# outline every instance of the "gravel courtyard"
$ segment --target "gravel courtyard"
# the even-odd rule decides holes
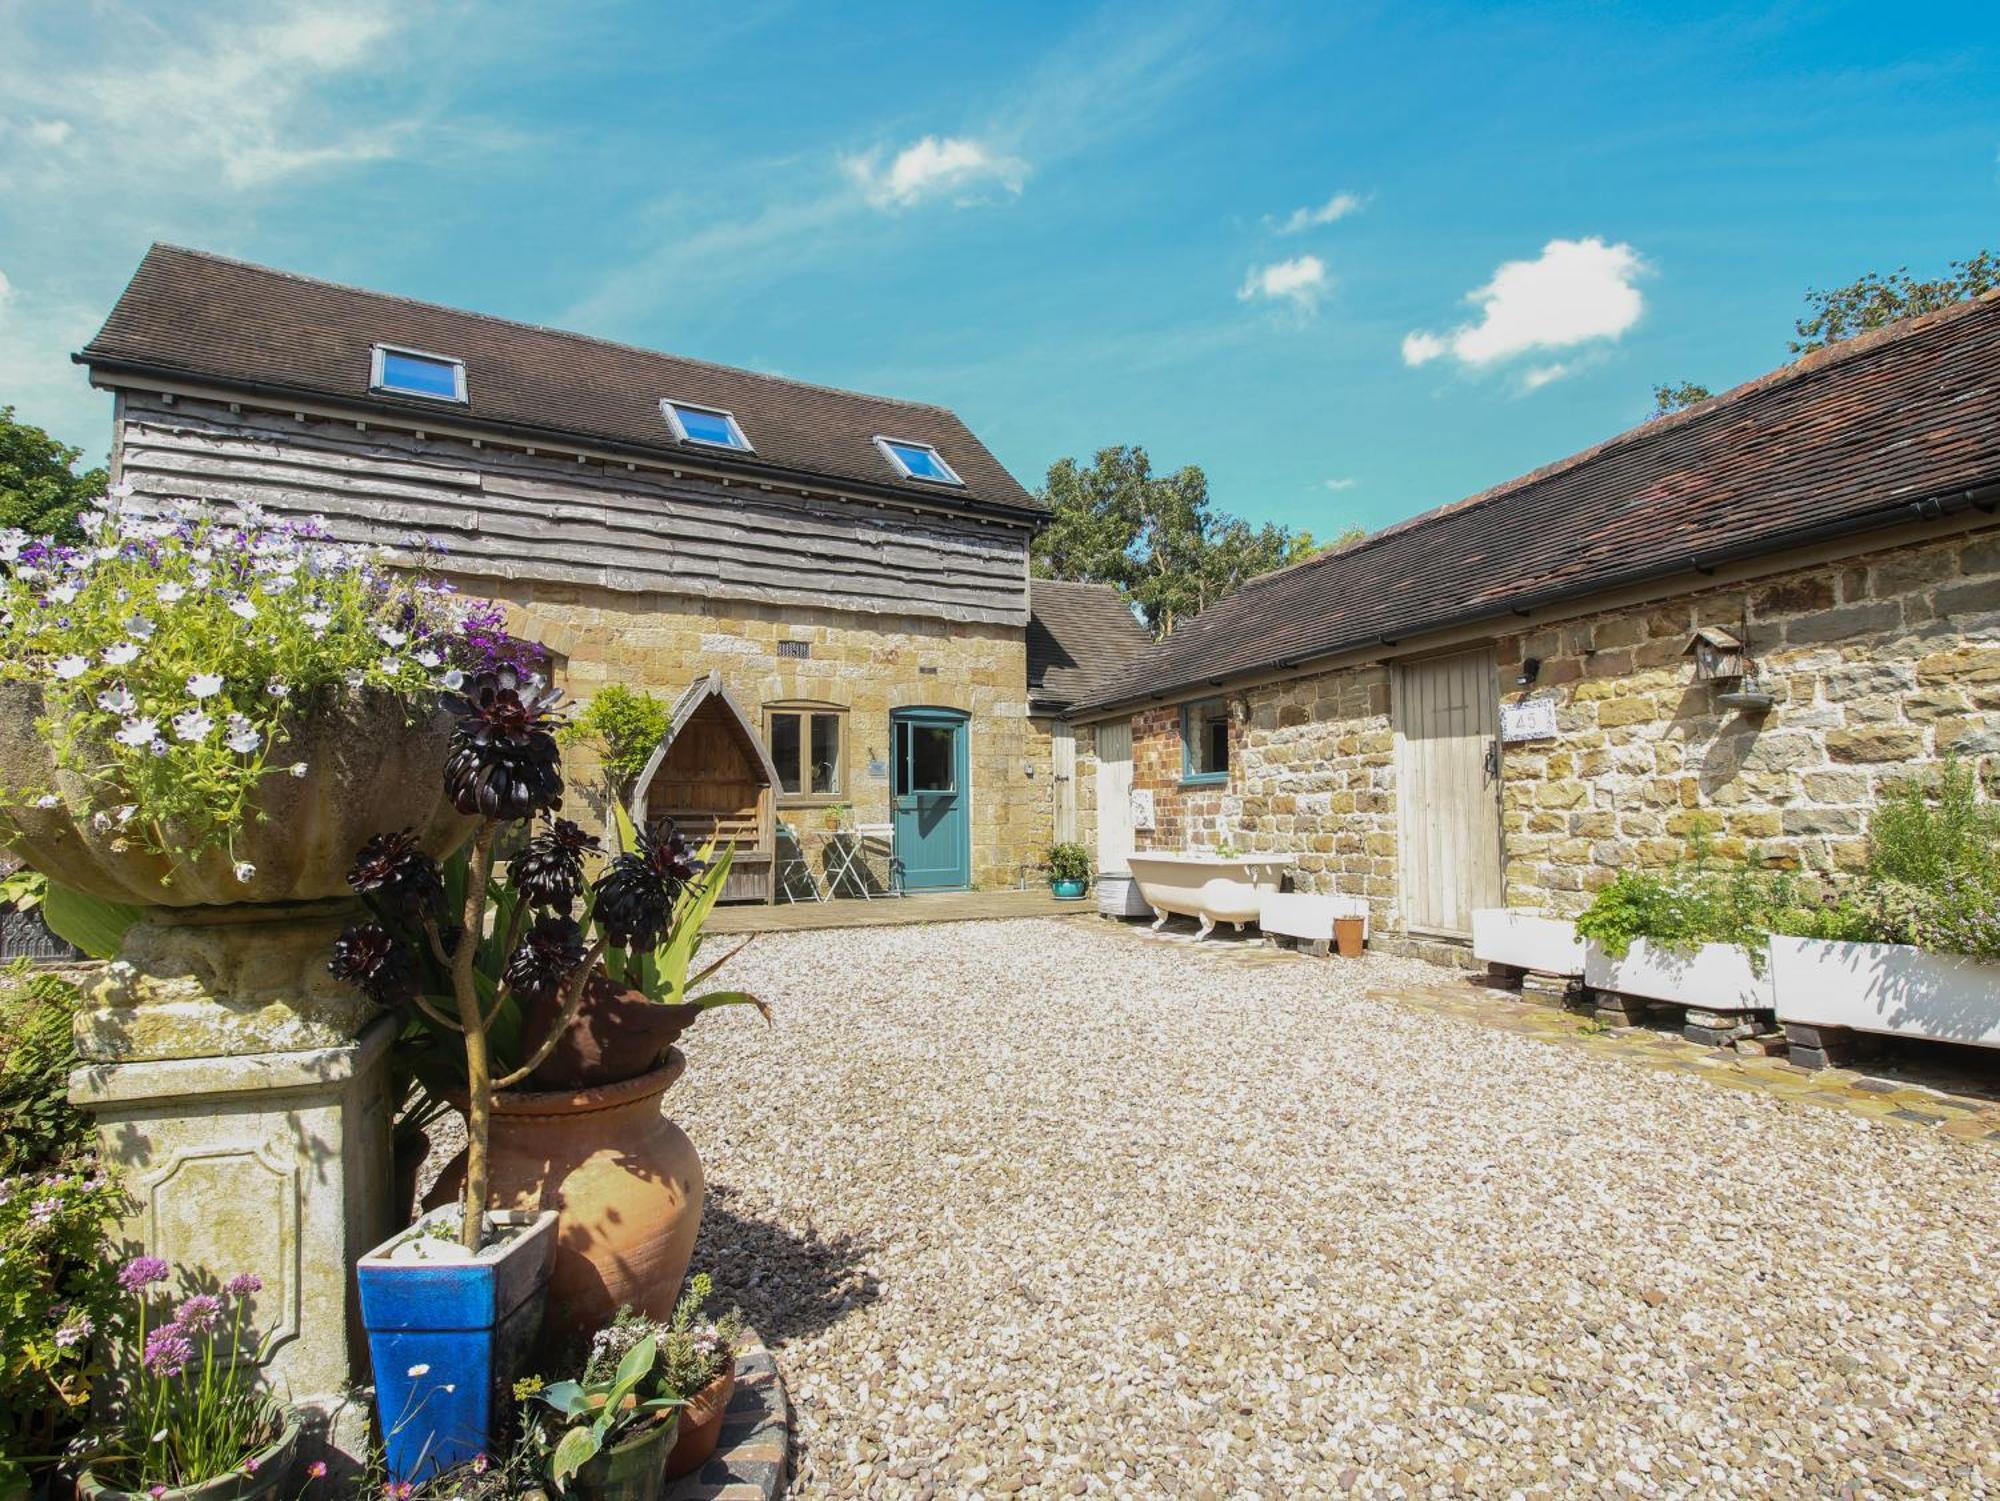
[[[734,1011],[707,1018],[685,1043],[692,1066],[668,1102],[703,1151],[711,1192],[699,1257],[774,1344],[798,1414],[795,1496],[1313,1497],[1318,1496],[2000,1497],[2000,1155],[1987,1148],[1723,1088],[1365,999],[1364,990],[1437,981],[1440,971],[1388,958],[1247,968],[1070,918],[761,937],[717,978],[775,1004],[775,1030]]]

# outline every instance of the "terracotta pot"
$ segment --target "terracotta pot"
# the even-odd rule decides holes
[[[1337,916],[1334,922],[1334,932],[1338,954],[1344,958],[1360,958],[1364,948],[1365,919],[1359,916]]]
[[[669,1480],[691,1473],[709,1459],[717,1447],[725,1415],[735,1388],[734,1362],[733,1358],[718,1376],[695,1394],[681,1410],[679,1435],[668,1458],[665,1473]]]
[[[661,1005],[635,990],[620,986],[601,970],[587,982],[584,996],[570,1028],[526,1082],[538,1091],[573,1091],[622,1082],[653,1070],[697,1014],[686,1007]],[[553,993],[526,1006],[521,1032],[528,1045],[539,1045],[561,1012],[560,994]]]
[[[706,1190],[702,1167],[693,1143],[663,1112],[661,1097],[686,1068],[685,1055],[671,1049],[663,1066],[629,1081],[577,1092],[504,1091],[494,1097],[490,1143],[492,1208],[554,1209],[558,1212],[557,1246],[548,1286],[543,1346],[552,1353],[589,1336],[625,1304],[654,1319],[670,1319],[693,1249]],[[426,1201],[433,1206],[456,1201],[463,1185],[463,1154],[446,1168]]]
[[[458,814],[444,798],[443,775],[453,717],[443,706],[414,707],[386,691],[336,692],[304,709],[273,758],[279,766],[303,760],[309,773],[298,779],[279,771],[260,780],[229,848],[213,847],[197,859],[150,854],[137,846],[115,849],[125,831],[91,827],[99,804],[84,777],[57,766],[52,748],[35,726],[44,711],[41,689],[34,684],[0,684],[0,787],[46,788],[59,799],[53,808],[26,806],[8,810],[12,849],[51,880],[101,899],[166,907],[317,900],[348,895],[344,877],[359,846],[374,833],[414,827],[426,852],[442,858],[468,838],[476,821]],[[256,868],[251,880],[237,881],[233,865],[240,860]],[[185,844],[170,825],[165,831],[170,843]]]

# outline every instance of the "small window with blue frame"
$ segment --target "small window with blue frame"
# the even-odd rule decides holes
[[[380,393],[420,397],[463,404],[468,400],[464,362],[451,357],[380,344],[372,347],[371,390]]]
[[[1182,711],[1182,734],[1184,757],[1183,781],[1189,783],[1226,783],[1228,778],[1230,717],[1226,699],[1214,698],[1184,705]]]

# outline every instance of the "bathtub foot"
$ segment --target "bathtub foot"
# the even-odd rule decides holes
[[[1215,925],[1212,919],[1204,915],[1199,918],[1199,930],[1196,936],[1196,942],[1206,939],[1213,930]]]
[[[1163,909],[1157,915],[1151,926],[1151,930],[1156,932],[1161,930],[1169,919],[1170,914]]]

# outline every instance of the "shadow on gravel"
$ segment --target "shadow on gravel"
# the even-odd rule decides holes
[[[825,1239],[737,1212],[732,1190],[710,1181],[692,1269],[710,1271],[717,1292],[711,1306],[726,1307],[733,1301],[768,1343],[774,1346],[820,1333],[879,1297],[879,1282],[865,1266],[878,1248],[870,1241],[846,1235]]]

